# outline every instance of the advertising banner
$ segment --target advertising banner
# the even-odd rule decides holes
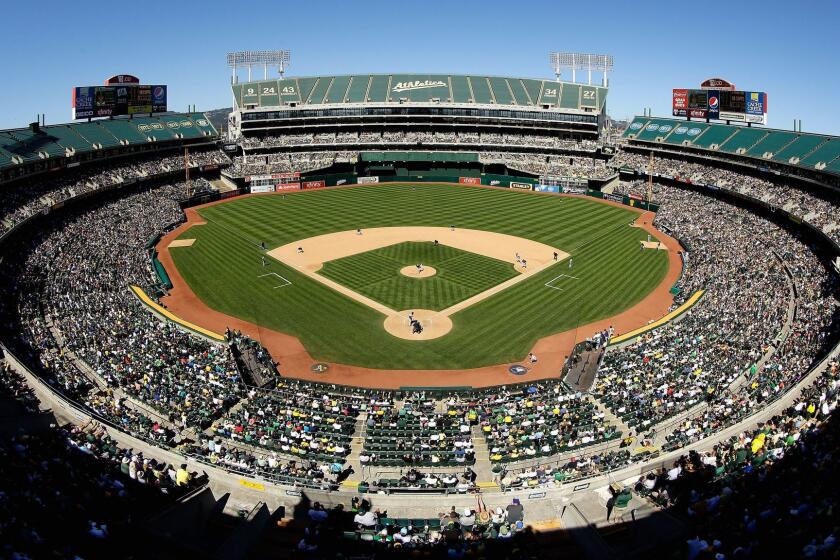
[[[582,187],[577,187],[567,186],[562,188],[562,192],[566,194],[586,194],[588,188]]]
[[[301,189],[313,189],[322,188],[326,186],[325,181],[323,180],[315,180],[311,181],[305,181],[301,183]]]
[[[532,184],[528,183],[516,182],[511,182],[510,184],[510,188],[514,189],[525,190],[532,190]]]
[[[72,103],[73,115],[75,119],[139,114],[144,113],[165,112],[167,108],[167,87],[163,85],[141,85],[128,84],[120,85],[81,87],[75,87],[72,91]]]
[[[459,184],[480,185],[482,180],[478,177],[459,177]]]
[[[533,190],[537,192],[546,192],[559,193],[561,188],[557,185],[550,185],[538,184],[533,186]]]
[[[275,185],[275,190],[276,192],[288,190],[296,190],[300,189],[300,183],[283,183]]]
[[[715,90],[708,90],[708,111],[707,116],[711,119],[716,119],[720,118],[720,92]]]
[[[251,193],[261,193],[274,192],[274,185],[253,185],[250,190]]]
[[[673,116],[686,116],[688,109],[688,89],[673,89],[672,112]]]
[[[377,176],[360,176],[357,180],[358,185],[359,184],[374,184],[379,183],[379,177]]]

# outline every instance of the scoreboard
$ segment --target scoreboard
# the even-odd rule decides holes
[[[752,123],[767,124],[767,92],[761,92],[730,90],[689,89],[673,89],[672,116],[683,116],[693,118],[703,118]]]
[[[76,87],[72,89],[72,105],[73,119],[104,117],[162,112],[167,112],[167,85],[158,85],[121,84],[100,86]]]

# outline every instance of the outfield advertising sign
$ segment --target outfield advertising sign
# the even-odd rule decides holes
[[[463,184],[476,185],[480,185],[482,180],[478,177],[459,177],[459,183]]]
[[[275,190],[274,185],[252,185],[250,191],[252,193],[261,193],[274,192]]]
[[[525,190],[532,190],[532,184],[528,183],[516,182],[511,182],[510,184],[510,188],[514,189]]]
[[[375,184],[379,183],[379,177],[377,176],[360,176],[357,180],[358,185],[359,184]]]
[[[537,192],[544,192],[559,193],[561,188],[557,185],[552,185],[538,184],[533,186],[533,190]]]
[[[672,112],[673,116],[686,116],[688,108],[688,89],[673,89],[672,108]]]
[[[586,194],[587,188],[583,187],[579,187],[565,186],[562,190],[563,193],[568,194]]]
[[[275,185],[275,191],[278,192],[288,190],[296,190],[300,189],[300,183],[283,183]]]
[[[322,188],[326,186],[325,180],[313,180],[311,181],[304,181],[300,184],[302,189],[313,189]]]

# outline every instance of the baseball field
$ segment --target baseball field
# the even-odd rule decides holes
[[[632,209],[581,197],[563,197],[494,189],[425,183],[421,184],[385,184],[247,197],[197,209],[202,223],[189,226],[168,249],[178,273],[197,297],[213,310],[297,338],[314,360],[378,369],[465,369],[522,361],[539,339],[619,314],[638,303],[664,280],[669,267],[668,251],[640,248],[650,233],[631,224],[640,214]],[[416,309],[425,329],[436,334],[433,338],[412,338],[406,315]],[[421,263],[425,273],[413,277]]]

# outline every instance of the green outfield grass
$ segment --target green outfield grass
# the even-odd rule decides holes
[[[443,245],[436,246],[431,242],[405,242],[326,262],[319,273],[397,311],[416,308],[434,310],[442,310],[518,275],[510,263]],[[413,266],[419,263],[436,268],[436,275],[428,278],[413,278],[402,275],[399,271],[406,266]]]
[[[634,211],[589,199],[425,183],[416,185],[388,184],[302,192],[284,197],[272,195],[243,198],[199,210],[207,224],[191,228],[180,237],[197,239],[194,246],[170,249],[177,267],[196,294],[214,309],[298,337],[316,359],[369,367],[402,369],[413,368],[437,369],[466,368],[520,361],[539,338],[620,313],[640,300],[665,278],[668,260],[665,251],[639,251],[639,242],[647,237],[646,231],[628,226],[637,215]],[[393,338],[383,330],[383,315],[276,261],[262,268],[260,241],[272,248],[316,235],[359,228],[388,227],[404,225],[472,228],[519,236],[557,247],[573,255],[574,268],[563,261],[485,300],[453,315],[453,331],[440,338],[423,342]],[[291,283],[287,286],[275,276],[261,277],[270,270]]]

